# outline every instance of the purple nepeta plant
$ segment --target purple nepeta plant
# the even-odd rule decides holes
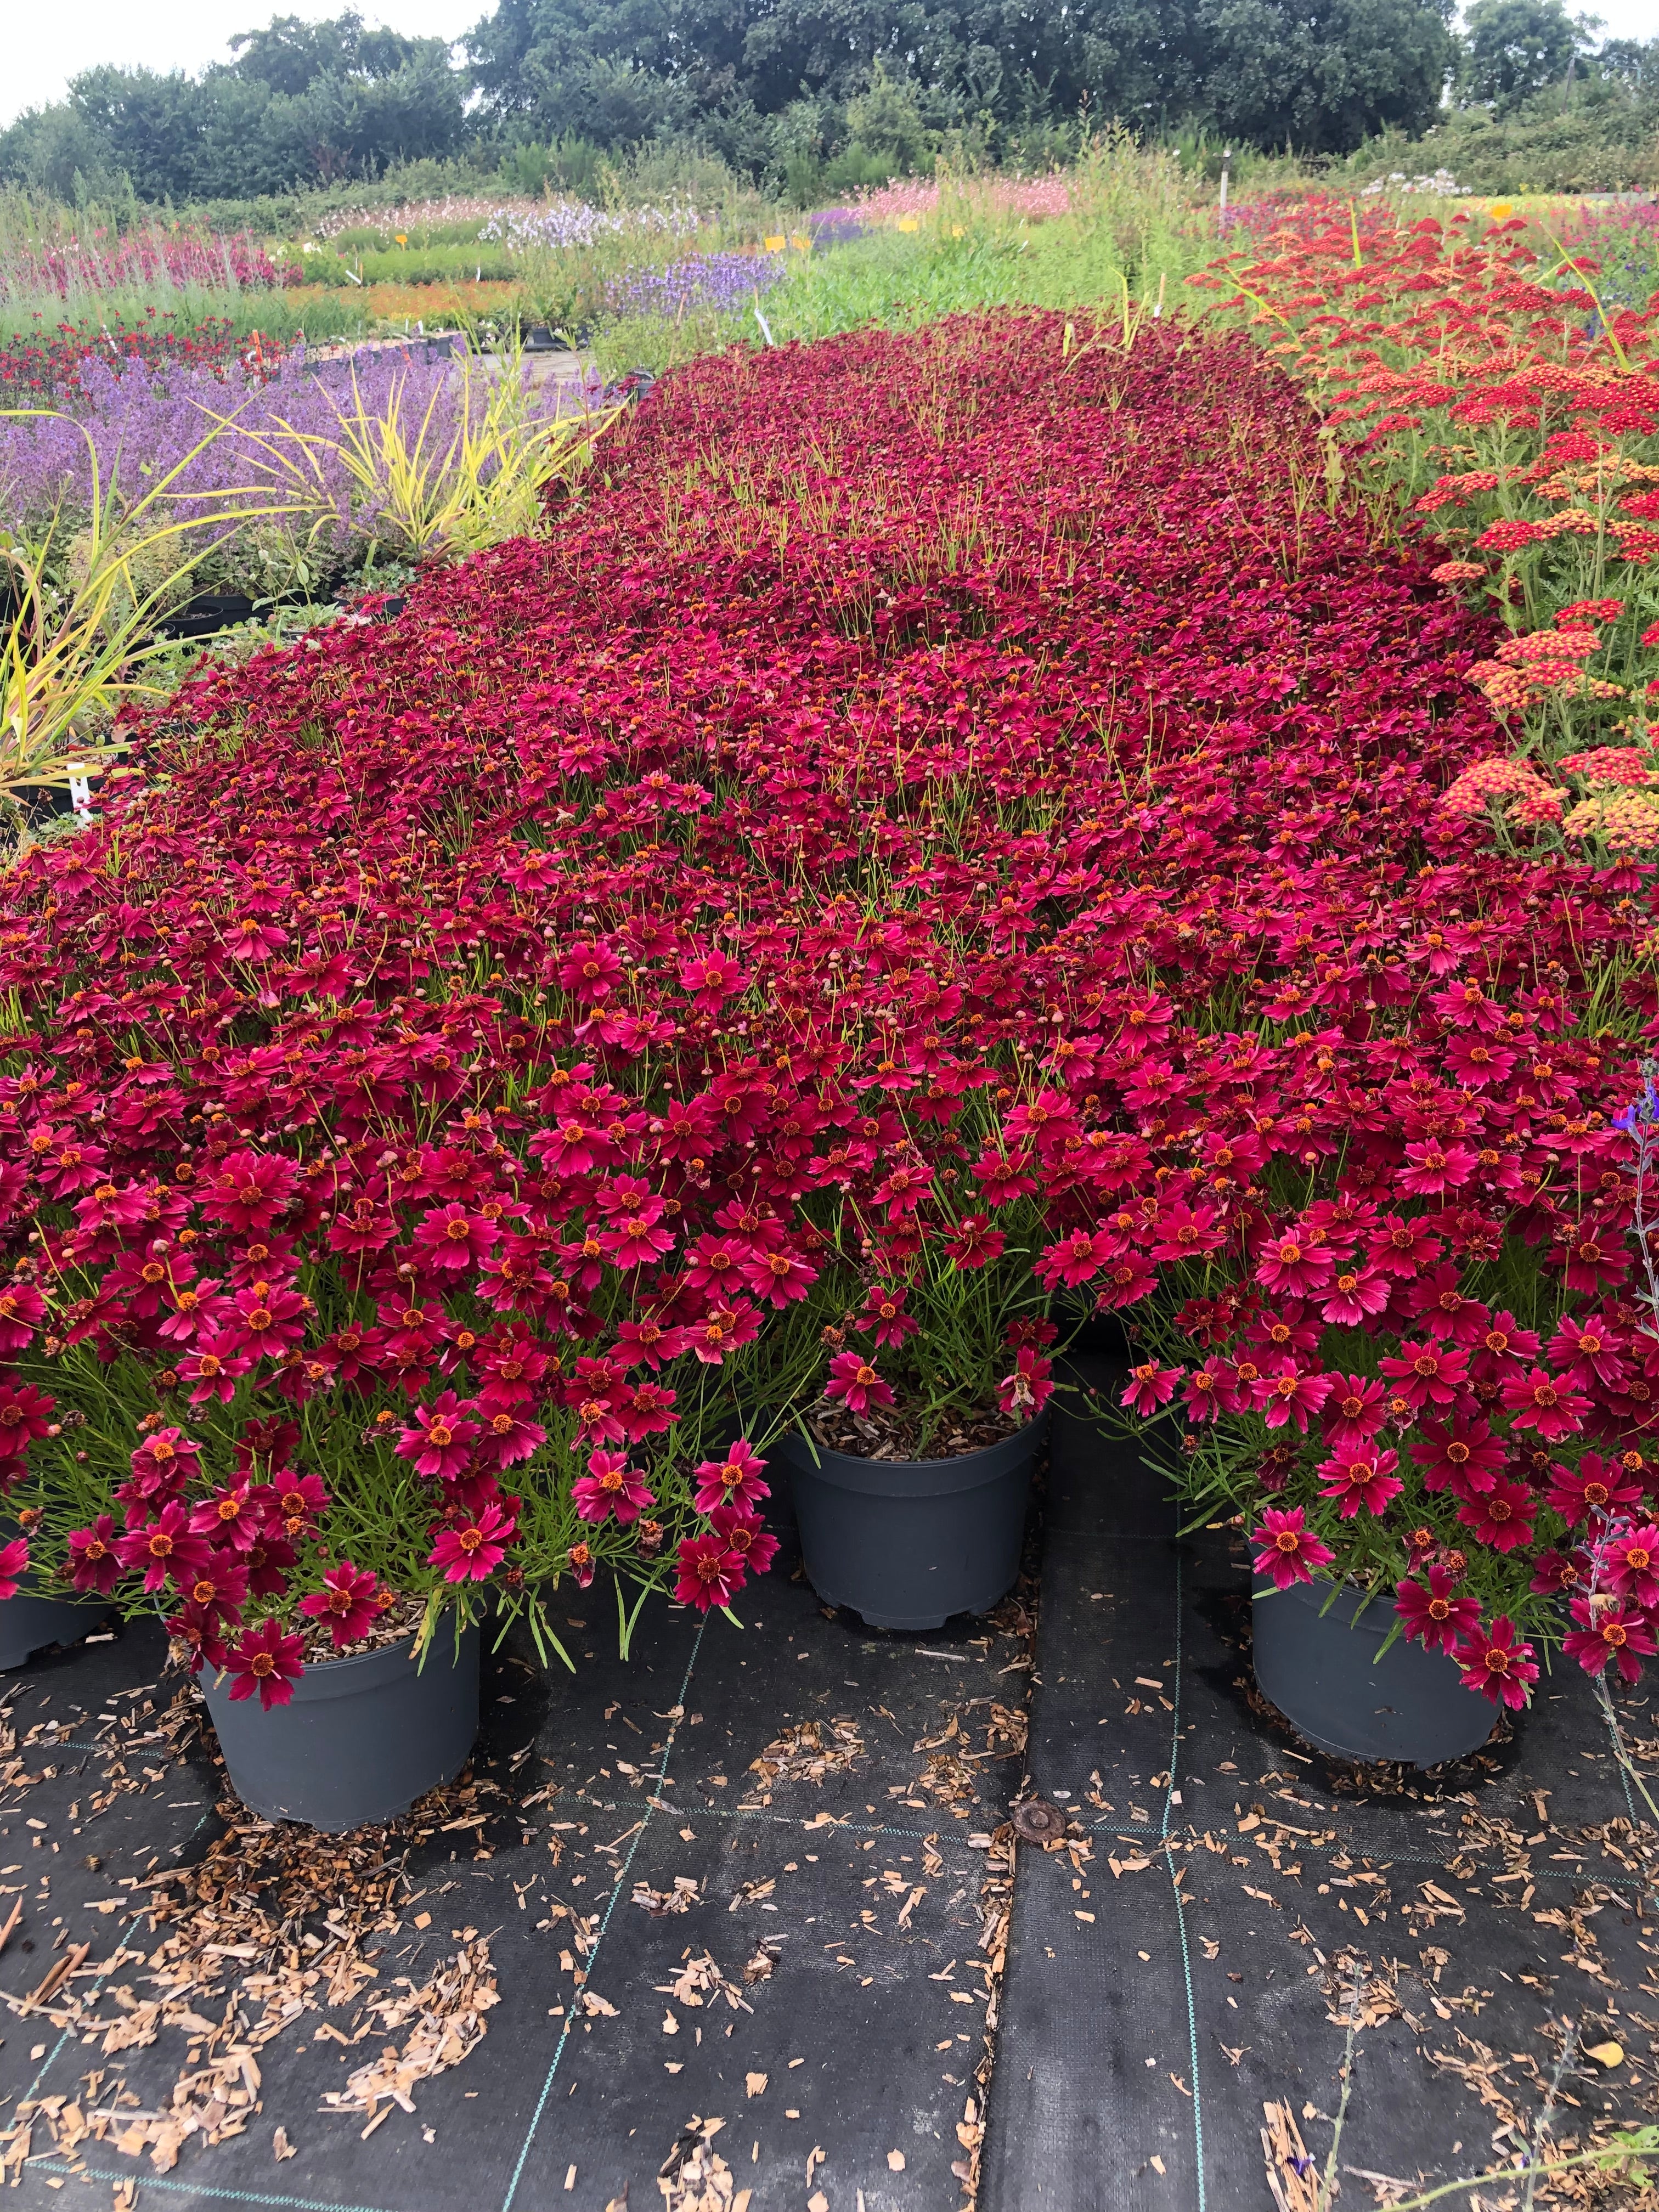
[[[638,271],[623,279],[611,289],[611,305],[617,314],[678,316],[692,308],[735,313],[745,309],[756,294],[771,289],[785,275],[785,257],[776,252],[759,255],[726,252],[690,256],[663,269]]]
[[[126,507],[184,463],[168,495],[184,520],[192,502],[216,506],[240,493],[253,500],[292,498],[301,485],[312,520],[311,543],[319,553],[342,561],[374,535],[380,515],[364,501],[337,450],[343,412],[355,409],[353,379],[365,413],[381,417],[396,410],[413,432],[431,414],[426,448],[441,454],[460,427],[463,410],[486,403],[482,378],[465,385],[450,360],[418,361],[400,349],[368,349],[308,368],[297,347],[270,378],[177,368],[157,374],[139,364],[117,370],[96,361],[88,364],[75,420],[52,412],[0,417],[0,525],[27,537],[91,510],[95,458],[100,494]],[[594,392],[551,383],[531,387],[532,409],[541,417],[593,404]],[[227,523],[217,534],[227,538],[238,526]]]

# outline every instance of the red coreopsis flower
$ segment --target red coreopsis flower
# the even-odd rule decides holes
[[[1253,1386],[1253,1399],[1270,1429],[1291,1423],[1305,1435],[1311,1418],[1319,1413],[1334,1388],[1334,1378],[1328,1375],[1307,1372],[1285,1364],[1274,1372],[1263,1375]]]
[[[1333,1389],[1321,1410],[1322,1429],[1332,1452],[1340,1453],[1366,1444],[1384,1423],[1389,1393],[1382,1382],[1354,1375],[1336,1375],[1333,1379]]]
[[[570,1547],[567,1556],[569,1567],[579,1588],[586,1589],[591,1586],[596,1571],[597,1561],[589,1546],[585,1542],[579,1542]]]
[[[1194,1425],[1214,1422],[1223,1411],[1221,1395],[1225,1377],[1224,1368],[1213,1358],[1188,1373],[1182,1391],[1188,1421]]]
[[[1402,1344],[1399,1357],[1385,1356],[1378,1362],[1383,1376],[1392,1383],[1395,1390],[1414,1412],[1430,1405],[1450,1405],[1457,1401],[1467,1386],[1467,1355],[1462,1348],[1437,1340]]]
[[[1461,1498],[1491,1490],[1504,1462],[1504,1446],[1485,1421],[1455,1417],[1448,1423],[1425,1422],[1421,1439],[1412,1446],[1412,1457],[1423,1470],[1425,1486],[1431,1493],[1450,1488]]]
[[[532,1337],[516,1335],[502,1337],[478,1348],[475,1362],[483,1378],[479,1389],[480,1405],[486,1409],[532,1402],[538,1386],[557,1364],[553,1356]]]
[[[234,1701],[244,1701],[257,1694],[264,1711],[292,1703],[293,1686],[304,1674],[302,1636],[284,1633],[277,1620],[270,1617],[244,1635],[229,1654],[227,1668],[232,1677],[228,1695]]]
[[[871,1406],[885,1407],[894,1404],[893,1390],[870,1362],[860,1353],[850,1352],[836,1355],[830,1362],[824,1395],[829,1400],[844,1401],[849,1411],[856,1413],[866,1411]]]
[[[9,1356],[27,1347],[46,1315],[46,1303],[41,1292],[32,1285],[15,1283],[0,1290],[0,1356]]]
[[[290,1159],[241,1150],[225,1158],[214,1181],[202,1191],[202,1204],[208,1217],[234,1234],[244,1234],[271,1228],[289,1207],[299,1182],[299,1169]]]
[[[1322,1318],[1328,1324],[1347,1327],[1362,1326],[1382,1311],[1389,1303],[1391,1288],[1389,1279],[1376,1267],[1344,1266],[1328,1284],[1320,1307]]]
[[[599,1231],[597,1240],[600,1249],[616,1267],[627,1271],[653,1265],[672,1250],[675,1241],[673,1230],[661,1224],[666,1201],[659,1195],[646,1195]]]
[[[704,1012],[718,1013],[725,1000],[743,989],[747,979],[735,960],[722,953],[708,953],[683,963],[680,973],[681,986],[692,998],[693,1004]]]
[[[502,1234],[500,1223],[471,1212],[465,1204],[453,1203],[425,1215],[414,1231],[414,1243],[429,1266],[443,1272],[465,1272],[482,1264]]]
[[[173,1493],[200,1474],[199,1455],[201,1447],[175,1426],[154,1431],[131,1454],[131,1462],[134,1494],[143,1497],[156,1497]]]
[[[1328,1247],[1312,1242],[1308,1231],[1296,1231],[1270,1242],[1263,1249],[1257,1265],[1257,1276],[1267,1290],[1275,1294],[1314,1298],[1322,1295],[1334,1271],[1335,1262]]]
[[[19,1385],[9,1380],[0,1381],[0,1461],[22,1457],[31,1442],[47,1435],[57,1401],[30,1385]]]
[[[736,1554],[749,1571],[757,1575],[767,1571],[779,1548],[778,1540],[766,1532],[759,1517],[739,1507],[720,1506],[714,1509],[710,1516],[712,1528],[727,1551]]]
[[[517,1521],[492,1504],[473,1519],[440,1530],[427,1563],[441,1570],[447,1581],[485,1580],[499,1565],[517,1534]]]
[[[414,1425],[401,1431],[395,1448],[398,1455],[412,1462],[418,1474],[431,1479],[452,1480],[464,1474],[471,1461],[474,1440],[479,1433],[479,1422],[466,1417],[471,1402],[465,1407],[453,1391],[447,1391],[430,1405],[414,1408]]]
[[[1323,1462],[1318,1470],[1322,1477],[1321,1495],[1339,1502],[1339,1512],[1342,1518],[1353,1518],[1362,1507],[1373,1515],[1383,1513],[1390,1498],[1401,1493],[1404,1485],[1393,1472],[1399,1462],[1395,1452],[1371,1450],[1362,1455],[1339,1456]]]
[[[214,1545],[246,1552],[264,1526],[260,1504],[246,1484],[222,1486],[190,1512],[191,1532],[207,1537]]]
[[[678,1547],[675,1600],[704,1613],[727,1605],[746,1581],[746,1563],[740,1553],[728,1547],[720,1534],[713,1533],[682,1541]]]
[[[1372,1263],[1387,1273],[1403,1279],[1411,1279],[1439,1261],[1443,1247],[1422,1222],[1389,1215],[1371,1233],[1369,1248]]]
[[[547,1430],[539,1424],[526,1419],[512,1408],[500,1408],[491,1413],[481,1405],[480,1411],[484,1413],[477,1445],[477,1457],[500,1471],[532,1457],[547,1441]]]
[[[1554,1366],[1581,1389],[1590,1389],[1597,1382],[1613,1386],[1623,1380],[1627,1371],[1623,1340],[1609,1324],[1593,1314],[1582,1319],[1571,1315],[1564,1317],[1548,1346],[1548,1355]]]
[[[1017,1350],[1013,1370],[998,1383],[998,1404],[1005,1413],[1020,1413],[1034,1418],[1053,1396],[1052,1363],[1045,1355],[1027,1346]]]
[[[817,1277],[817,1272],[797,1254],[782,1248],[754,1252],[744,1261],[741,1271],[743,1281],[752,1292],[778,1311],[805,1298]]]
[[[295,1538],[321,1518],[330,1502],[329,1495],[319,1477],[312,1474],[299,1474],[290,1468],[277,1469],[267,1485],[258,1486],[252,1493],[267,1516],[267,1526]]]
[[[1271,1579],[1279,1591],[1312,1579],[1316,1570],[1330,1563],[1335,1554],[1305,1527],[1304,1510],[1264,1508],[1253,1540],[1256,1548],[1255,1573]]]
[[[28,1540],[23,1537],[18,1537],[0,1547],[0,1602],[15,1596],[21,1581],[28,1570],[30,1555]]]
[[[1515,1430],[1534,1429],[1546,1442],[1552,1442],[1578,1431],[1589,1407],[1589,1400],[1566,1379],[1554,1377],[1540,1368],[1510,1375],[1501,1385],[1501,1403]]]
[[[588,1473],[573,1484],[572,1499],[580,1518],[599,1523],[613,1516],[622,1526],[630,1525],[655,1498],[641,1475],[629,1466],[625,1454],[596,1449],[588,1456]]]
[[[623,1365],[641,1364],[654,1371],[680,1356],[690,1347],[689,1332],[683,1327],[667,1327],[648,1316],[639,1320],[623,1322],[617,1328],[615,1356]]]
[[[1629,1599],[1646,1610],[1659,1607],[1659,1527],[1645,1524],[1625,1533],[1599,1547],[1601,1578],[1615,1595]]]
[[[1642,1657],[1654,1655],[1656,1644],[1652,1628],[1642,1614],[1616,1600],[1580,1594],[1570,1601],[1571,1615],[1579,1626],[1565,1636],[1562,1645],[1565,1655],[1577,1659],[1588,1673],[1601,1675],[1611,1660],[1627,1684],[1639,1680]]]
[[[253,1355],[243,1348],[240,1337],[227,1328],[210,1332],[199,1331],[191,1352],[180,1361],[178,1371],[181,1381],[189,1386],[191,1404],[230,1403],[234,1398],[239,1379],[248,1373],[256,1363]]]
[[[370,1570],[357,1571],[348,1559],[343,1559],[322,1575],[322,1589],[300,1601],[299,1613],[327,1626],[336,1650],[363,1638],[383,1609],[377,1576]]]
[[[622,1436],[635,1443],[653,1434],[665,1433],[676,1419],[677,1392],[651,1380],[634,1384],[619,1382],[613,1398],[615,1418]]]
[[[1533,1520],[1538,1508],[1531,1492],[1523,1486],[1498,1479],[1488,1491],[1476,1493],[1459,1507],[1458,1520],[1473,1532],[1477,1541],[1505,1553],[1531,1541],[1533,1535]]]
[[[966,1215],[957,1223],[954,1233],[945,1237],[940,1249],[958,1271],[968,1272],[981,1268],[1000,1258],[1006,1246],[1006,1233],[991,1226],[988,1215],[981,1212]]]
[[[1127,1384],[1121,1395],[1120,1404],[1140,1418],[1150,1418],[1171,1400],[1182,1382],[1184,1370],[1176,1367],[1163,1368],[1152,1360],[1130,1367]]]
[[[1575,1470],[1559,1463],[1552,1463],[1547,1503],[1572,1527],[1583,1526],[1597,1516],[1610,1516],[1634,1505],[1643,1495],[1641,1485],[1617,1460],[1608,1461],[1595,1454],[1586,1452]]]
[[[1518,1710],[1527,1705],[1531,1685],[1538,1680],[1539,1669],[1533,1659],[1533,1647],[1526,1642],[1517,1642],[1516,1627],[1505,1615],[1494,1619],[1489,1636],[1476,1626],[1455,1644],[1453,1655],[1462,1668],[1464,1686],[1480,1692],[1496,1703]]]
[[[1457,1642],[1477,1629],[1480,1607],[1474,1598],[1455,1596],[1455,1583],[1445,1568],[1431,1565],[1427,1570],[1427,1587],[1414,1579],[1404,1579],[1395,1585],[1395,1607],[1407,1636],[1431,1651],[1450,1651]]]
[[[200,1617],[211,1615],[231,1627],[240,1626],[240,1608],[247,1595],[247,1573],[231,1553],[216,1553],[181,1585],[189,1608]]]
[[[1040,1255],[1036,1270],[1036,1278],[1044,1288],[1052,1290],[1060,1284],[1074,1288],[1091,1279],[1119,1249],[1119,1240],[1113,1231],[1102,1230],[1092,1232],[1079,1229],[1049,1247]]]
[[[1501,1382],[1512,1374],[1516,1366],[1539,1359],[1541,1340],[1536,1332],[1523,1328],[1506,1309],[1491,1316],[1486,1328],[1474,1343],[1470,1370],[1476,1379]]]
[[[872,1334],[878,1350],[900,1347],[921,1326],[915,1317],[906,1310],[907,1289],[876,1285],[867,1291],[864,1307],[853,1326]]]
[[[70,1579],[77,1590],[107,1595],[112,1589],[122,1570],[116,1549],[118,1540],[112,1517],[106,1513],[98,1516],[91,1528],[71,1532],[68,1542]]]
[[[705,1460],[693,1471],[694,1502],[697,1512],[708,1516],[724,1506],[750,1511],[771,1493],[769,1486],[761,1480],[766,1462],[758,1455],[746,1439],[739,1438],[730,1446],[722,1460]]]
[[[182,1589],[206,1565],[212,1554],[207,1540],[191,1532],[188,1514],[175,1502],[167,1503],[152,1523],[139,1527],[117,1540],[117,1553],[124,1569],[143,1571],[143,1591],[153,1595],[169,1583]]]

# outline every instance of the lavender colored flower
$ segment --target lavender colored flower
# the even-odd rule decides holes
[[[784,276],[785,256],[776,253],[757,255],[728,252],[690,256],[663,269],[641,270],[620,280],[611,289],[611,304],[618,314],[650,314],[672,318],[694,308],[731,313],[745,309],[756,294],[770,290]]]
[[[374,534],[379,515],[366,507],[337,452],[343,413],[356,410],[353,380],[365,414],[380,416],[397,410],[412,439],[430,414],[424,447],[441,455],[459,426],[464,408],[484,404],[485,382],[476,377],[468,390],[449,359],[416,360],[401,349],[365,349],[309,366],[298,348],[269,376],[197,370],[88,364],[75,420],[58,413],[0,421],[0,523],[29,532],[55,515],[88,512],[95,487],[127,507],[179,468],[167,495],[183,520],[195,506],[232,504],[240,492],[254,503],[305,498],[316,524],[317,550],[340,559]],[[549,384],[531,388],[535,412],[544,417],[592,405],[596,392]]]

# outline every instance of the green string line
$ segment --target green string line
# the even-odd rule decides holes
[[[142,2191],[160,2191],[226,2201],[283,2208],[283,2212],[388,2212],[388,2208],[346,2205],[337,2200],[313,2200],[298,2197],[223,2187],[203,2181],[172,2181],[148,2173],[122,2172],[88,2166],[71,2167],[60,2160],[43,2158],[29,2160],[30,2168],[63,2174],[74,2180],[113,2183],[135,2180]]]
[[[1180,1748],[1184,1582],[1182,1556],[1178,1540],[1176,1545],[1175,1695],[1168,1786],[1165,1790],[1163,1822],[1158,1839],[1170,1872],[1176,1915],[1188,2017],[1194,2127],[1197,2175],[1197,2212],[1206,2212],[1206,2201],[1198,2039],[1189,1948],[1186,1933],[1184,1901],[1179,1888],[1175,1856],[1169,1837]]]
[[[580,1999],[574,2000],[564,2020],[538,2102],[532,2115],[502,2202],[501,2212],[510,2212],[534,2141],[579,2010]],[[592,1985],[592,1977],[614,1909],[623,1893],[634,1859],[657,1808],[648,1801],[609,1899],[593,1947],[587,1956],[584,1990]],[[683,1711],[708,1620],[706,1613],[699,1625],[677,1701]],[[677,1741],[680,1721],[675,1720],[657,1769],[653,1795],[660,1795],[670,1759]]]

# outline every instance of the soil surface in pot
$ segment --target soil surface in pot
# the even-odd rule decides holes
[[[961,1456],[994,1446],[1024,1425],[1029,1416],[1006,1414],[997,1408],[945,1415],[924,1442],[924,1417],[920,1410],[898,1405],[853,1413],[843,1404],[823,1400],[803,1416],[808,1432],[824,1448],[854,1456],[894,1462],[942,1460]]]
[[[326,1621],[300,1615],[295,1626],[305,1637],[302,1656],[306,1667],[363,1656],[400,1642],[419,1628],[425,1611],[425,1600],[410,1595],[398,1598],[386,1612],[380,1615],[365,1635],[337,1648]]]

